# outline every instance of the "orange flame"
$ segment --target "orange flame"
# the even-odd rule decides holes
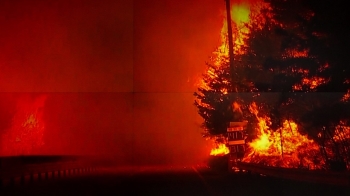
[[[233,39],[234,41],[234,52],[237,54],[243,54],[243,50],[240,49],[244,46],[244,37],[249,34],[249,30],[244,24],[250,22],[250,18],[251,14],[257,15],[262,7],[257,6],[253,8],[251,4],[247,2],[243,2],[239,3],[233,3],[231,7],[231,16],[234,35]],[[223,25],[221,29],[221,44],[214,53],[213,64],[217,67],[221,67],[226,60],[228,60],[228,56],[227,27],[227,22],[226,15],[223,11]],[[210,67],[206,71],[206,76],[209,77],[209,80],[213,80],[219,76],[215,72],[214,68]],[[204,79],[205,78],[200,78],[196,84],[196,85],[203,89],[209,90],[210,88]],[[219,90],[222,93],[227,94],[228,92],[227,88],[223,88]],[[228,85],[229,81],[222,81]]]
[[[243,50],[240,49],[245,44],[243,40],[245,35],[249,34],[249,29],[245,25],[245,23],[249,23],[251,14],[257,15],[260,10],[263,6],[258,6],[252,9],[252,5],[249,2],[243,2],[239,3],[233,3],[231,7],[231,17],[234,34],[233,41],[234,39],[234,52],[239,54],[243,54]],[[218,67],[222,66],[225,59],[229,55],[228,52],[227,31],[228,33],[227,26],[227,21],[226,14],[227,13],[223,12],[223,25],[221,29],[221,44],[214,53],[214,65]],[[215,147],[211,151],[210,155],[221,155],[228,154],[229,150],[225,144],[220,144]],[[212,80],[213,80],[219,77],[215,72],[214,68],[209,67],[206,72],[206,75]],[[211,89],[204,80],[203,78],[196,84],[201,88],[208,90]],[[222,94],[227,94],[229,89],[223,88],[219,90]],[[196,101],[204,106],[204,103],[201,103],[199,99]],[[229,81],[222,81],[228,85]],[[233,108],[236,108],[236,105],[233,105]],[[259,3],[262,4],[262,2]]]
[[[302,86],[307,86],[312,90],[318,87],[319,85],[324,84],[328,82],[325,78],[318,77],[306,78],[306,77],[301,80],[301,84],[297,84],[293,86],[293,89],[296,90],[302,90]]]
[[[339,125],[336,126],[335,132],[333,137],[334,141],[338,142],[346,140],[350,140],[350,127],[344,125],[346,124],[342,121],[340,121]]]
[[[348,90],[347,93],[344,94],[341,100],[343,102],[348,102],[350,99],[350,90]]]
[[[229,149],[228,148],[225,144],[221,143],[219,144],[217,144],[216,147],[211,150],[210,155],[215,156],[221,156],[225,155],[229,153]]]
[[[258,106],[253,102],[250,107],[251,112],[258,118],[257,134],[257,138],[250,143],[249,142],[250,151],[243,160],[243,161],[260,163],[262,162],[267,165],[273,166],[290,167],[298,167],[319,168],[321,160],[316,160],[315,161],[315,156],[319,151],[319,146],[314,141],[307,138],[306,136],[299,133],[297,124],[291,120],[285,120],[280,128],[274,131],[269,128],[270,120],[268,117],[262,117],[258,116]],[[321,159],[321,156],[317,157]]]
[[[257,138],[248,144],[249,148],[243,161],[261,163],[272,166],[291,167],[307,167],[310,169],[317,169],[322,167],[325,163],[320,153],[320,149],[317,143],[299,132],[298,125],[292,120],[284,120],[280,128],[273,130],[268,126],[271,124],[269,116],[259,116],[258,106],[253,102],[249,108],[251,113],[255,115],[258,121],[256,132]],[[234,54],[245,54],[241,48],[245,45],[244,40],[245,36],[249,36],[249,29],[242,23],[251,23],[253,19],[259,21],[257,28],[261,28],[265,21],[264,17],[260,17],[259,13],[262,8],[272,9],[266,3],[259,2],[255,5],[246,2],[233,4],[231,9],[231,13],[234,31]],[[224,62],[228,59],[227,26],[226,17],[223,20],[223,26],[221,30],[221,44],[215,53],[214,65],[218,67],[222,66]],[[305,86],[312,90],[325,83],[329,80],[319,77],[308,77],[309,70],[299,69],[291,71],[302,74],[303,78],[300,83],[293,86],[293,90],[302,90]],[[333,141],[339,141],[350,140],[350,128],[340,124],[336,129]],[[228,154],[229,150],[224,143],[219,143],[211,150],[210,155],[216,156]],[[284,55],[290,57],[301,58],[310,56],[308,50],[299,51],[295,50],[288,50]],[[215,68],[208,68],[207,73],[209,80],[213,80],[219,77],[215,71]],[[201,88],[209,90],[210,88],[202,78],[199,84]],[[350,97],[350,89],[344,96],[342,101],[349,101]],[[319,73],[328,68],[328,63],[320,68]],[[219,89],[223,93],[227,93],[227,89]],[[344,83],[350,83],[349,80]],[[319,138],[322,135],[320,131]]]
[[[242,3],[238,4],[237,3],[232,5],[231,10],[231,19],[233,24],[234,30],[234,38],[233,36],[234,44],[234,53],[242,53],[244,52],[240,49],[244,44],[243,40],[245,35],[249,33],[249,29],[243,24],[245,23],[249,23],[250,19],[250,14],[251,10],[250,8],[250,4],[246,3]],[[228,57],[228,44],[227,39],[228,41],[227,34],[228,31],[227,26],[227,19],[228,18],[224,17],[223,21],[223,26],[221,30],[221,44],[218,48],[216,52],[213,53],[216,55],[215,65],[220,66],[224,57]],[[227,15],[225,14],[222,15],[225,16]]]

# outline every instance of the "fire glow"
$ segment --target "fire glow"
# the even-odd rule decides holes
[[[249,32],[248,28],[244,26],[244,22],[245,23],[249,22],[250,13],[250,9],[249,4],[245,3],[240,3],[242,4],[233,4],[231,8],[231,19],[233,23],[234,29],[236,30],[234,34],[234,52],[237,53],[242,53],[241,46],[245,44],[244,43],[243,39],[245,34],[249,33]],[[218,48],[216,52],[214,52],[217,58],[215,62],[215,65],[220,66],[223,57],[227,57],[229,52],[228,50],[227,37],[227,20],[225,17],[223,20],[223,26],[221,30],[221,44]]]
[[[250,152],[246,154],[244,161],[249,162],[260,163],[271,166],[275,166],[293,168],[299,167],[312,169],[316,169],[320,167],[322,161],[318,144],[312,140],[307,138],[307,136],[300,134],[297,124],[291,120],[285,120],[280,128],[273,130],[269,128],[270,118],[266,116],[264,117],[259,116],[258,106],[253,102],[249,109],[256,117],[258,121],[256,132],[257,138],[248,144]]]
[[[233,39],[234,39],[234,53],[243,53],[241,48],[244,44],[243,39],[245,35],[249,34],[249,29],[243,24],[249,23],[251,14],[259,14],[257,13],[251,13],[251,11],[255,12],[259,12],[261,10],[251,8],[251,5],[247,2],[243,2],[237,3],[232,4],[231,9],[231,19],[233,23],[233,27],[235,31]],[[214,63],[215,66],[220,67],[225,59],[228,55],[229,51],[227,41],[228,40],[227,35],[227,18],[223,17],[223,25],[221,31],[221,44],[214,53],[215,56]],[[211,150],[210,155],[215,156],[220,156],[228,154],[229,150],[225,143],[219,143],[213,141],[215,144],[214,148]],[[218,77],[213,68],[209,67],[206,72],[210,80],[213,80]],[[210,89],[205,81],[201,79],[198,86],[206,90]],[[226,88],[223,88],[219,90],[226,95],[228,92]],[[223,12],[223,16],[227,15]],[[223,81],[227,83],[230,81]],[[200,100],[196,100],[199,102],[200,104]]]
[[[11,126],[2,136],[1,141],[1,154],[6,156],[13,155],[28,155],[36,153],[37,150],[44,145],[44,137],[43,139],[45,129],[43,119],[43,108],[46,100],[46,96],[41,96],[34,99],[26,97],[22,98],[18,101],[15,114],[12,119]]]
[[[245,154],[244,161],[259,163],[263,163],[271,166],[294,167],[301,167],[316,168],[314,157],[319,151],[319,146],[312,140],[308,139],[305,135],[300,135],[297,124],[291,120],[285,120],[282,127],[274,131],[269,128],[270,120],[269,116],[262,117],[258,115],[259,112],[255,103],[252,103],[250,107],[251,113],[255,114],[258,121],[256,129],[256,137],[252,142],[248,144],[249,152]],[[250,16],[259,14],[260,9],[265,6],[262,2],[261,2],[254,6],[248,3],[232,4],[231,13],[234,31],[234,53],[242,54],[241,46],[245,44],[243,41],[244,36],[249,36],[249,30],[243,25],[250,22]],[[221,31],[221,39],[222,43],[214,54],[216,55],[216,59],[214,63],[217,66],[221,66],[224,57],[228,57],[227,30],[227,21],[224,19]],[[228,154],[229,150],[225,143],[216,143],[215,147],[211,150],[210,155],[215,156],[222,156]],[[218,77],[210,67],[207,72],[211,79]],[[307,82],[305,78],[301,81],[305,85],[315,86],[314,82]],[[200,85],[203,89],[208,89],[205,82],[203,80]],[[299,53],[294,55],[300,55]]]
[[[327,133],[325,127],[317,131],[319,139],[313,140],[302,134],[299,125],[292,119],[282,119],[279,128],[271,129],[271,120],[269,116],[259,113],[259,106],[254,102],[249,105],[249,111],[256,117],[257,123],[253,125],[255,135],[250,142],[246,144],[247,148],[243,161],[270,166],[293,168],[324,169],[331,160],[340,160],[344,157],[348,157],[350,151],[347,144],[350,142],[350,127],[346,126],[347,123],[340,121],[338,125],[332,125],[334,128],[334,133]],[[264,24],[264,19],[259,20],[259,15],[260,9],[265,8],[270,9],[267,4],[257,2],[257,4],[253,5],[249,3],[233,4],[231,10],[233,25],[234,54],[245,54],[241,49],[244,44],[244,36],[249,36],[249,29],[242,24],[245,23],[252,23],[251,19],[258,21],[257,29]],[[227,22],[225,18],[221,32],[221,39],[222,43],[214,54],[214,67],[209,67],[207,71],[207,76],[206,80],[214,80],[220,77],[216,68],[221,68],[228,60],[227,27]],[[301,80],[293,88],[294,92],[299,91],[303,91],[312,92],[321,85],[329,82],[329,79],[316,76],[309,76],[309,70],[299,69],[292,69],[291,71],[302,75]],[[213,140],[215,147],[211,150],[210,155],[215,156],[222,156],[230,153],[226,143]],[[298,51],[294,50],[286,51],[285,56],[290,57],[300,58],[309,56],[309,50]],[[202,89],[210,90],[206,82],[202,79],[199,85]],[[340,101],[348,102],[350,98],[350,89]],[[320,73],[329,67],[327,63],[318,70]],[[228,93],[226,87],[221,87],[220,91],[224,94]],[[350,163],[349,157],[344,159],[349,169]],[[348,80],[343,83],[349,83]]]

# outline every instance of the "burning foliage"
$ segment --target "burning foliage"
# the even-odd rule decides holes
[[[205,129],[204,136],[206,137],[211,135],[226,134],[226,124],[234,118],[231,113],[232,109],[232,101],[236,96],[229,92],[252,92],[254,87],[250,81],[245,79],[243,73],[245,68],[241,69],[237,67],[237,76],[235,77],[236,83],[231,83],[231,77],[229,73],[229,68],[227,38],[226,32],[227,30],[227,24],[226,19],[222,19],[224,24],[222,28],[221,35],[222,43],[214,53],[214,56],[211,63],[207,63],[208,68],[203,76],[198,83],[198,92],[194,92],[195,98],[195,105],[200,112],[199,113],[205,120],[202,127]],[[245,25],[245,22],[249,21],[250,13],[249,4],[245,3],[237,4],[232,5],[231,14],[235,30],[234,40],[235,40],[234,50],[239,53],[244,53],[243,47],[245,38],[249,32]]]
[[[249,3],[233,4],[231,11],[233,26],[235,75],[230,75],[228,57],[227,31],[226,18],[221,33],[222,44],[214,54],[213,62],[208,64],[208,68],[201,81],[198,90],[195,94],[196,98],[195,104],[204,120],[205,137],[210,137],[214,135],[225,135],[228,122],[237,120],[232,112],[232,103],[240,102],[243,109],[243,117],[251,123],[250,138],[247,142],[248,150],[245,155],[244,161],[279,167],[319,169],[324,168],[331,168],[333,163],[339,163],[350,167],[350,147],[349,98],[350,80],[346,74],[349,70],[344,63],[337,60],[332,56],[328,56],[332,50],[328,41],[335,38],[334,33],[322,28],[315,28],[320,23],[317,12],[321,12],[310,5],[300,4],[299,1],[290,0],[279,3],[275,1]],[[211,155],[225,155],[229,152],[224,140],[220,142],[215,140],[216,147],[212,150]],[[279,96],[274,103],[267,101],[253,101],[262,94],[276,92]],[[331,94],[321,95],[314,93],[321,92],[331,92],[335,90],[340,91],[340,96]],[[237,93],[250,93],[249,99]],[[257,109],[259,104],[264,111]]]
[[[310,138],[305,134],[301,134],[300,130],[296,122],[292,120],[284,120],[279,128],[273,129],[271,127],[271,119],[268,115],[259,113],[259,106],[254,102],[249,105],[250,112],[255,116],[256,120],[254,132],[254,136],[250,138],[246,144],[248,148],[245,154],[243,161],[248,162],[271,166],[291,168],[320,169],[331,169],[340,170],[332,167],[339,167],[331,165],[343,163],[345,168],[349,164],[350,134],[350,127],[345,122],[341,121],[334,129],[333,133],[326,132],[325,128],[318,131],[317,139],[315,140]],[[227,144],[227,140],[221,138],[220,142],[216,142],[215,146],[209,155],[216,156],[224,156],[230,153]]]
[[[291,120],[285,120],[282,126],[276,130],[272,130],[269,126],[270,122],[270,118],[266,116],[258,116],[259,112],[257,108],[256,103],[252,103],[250,108],[252,113],[254,113],[258,121],[256,129],[256,138],[250,143],[248,143],[249,151],[243,161],[258,163],[261,163],[266,165],[293,168],[301,168],[318,169],[322,167],[324,163],[320,155],[319,147],[317,143],[310,139],[305,135],[300,134],[297,124]]]

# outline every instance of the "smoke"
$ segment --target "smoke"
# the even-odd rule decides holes
[[[196,83],[206,67],[205,62],[208,61],[213,52],[220,43],[220,32],[223,20],[221,12],[225,5],[223,1],[209,0],[199,1],[201,0],[181,1],[183,2],[169,0],[161,1],[146,1],[136,0],[134,4],[134,90],[137,92],[170,92],[189,93],[194,92]]]
[[[138,161],[143,164],[175,164],[199,162],[209,156],[211,146],[201,137],[203,131],[199,126],[202,122],[193,104],[194,100],[193,92],[197,90],[196,84],[206,69],[205,62],[210,60],[212,53],[220,43],[220,32],[223,20],[220,9],[225,7],[224,1],[209,0],[175,1],[168,0],[162,1],[139,1],[134,1],[134,87],[135,95],[134,116],[135,151]]]
[[[200,137],[201,131],[198,125],[200,121],[193,107],[187,102],[193,98],[191,93],[65,93],[1,93],[0,104],[2,117],[1,142],[1,155],[29,155],[33,154],[56,155],[92,155],[110,160],[115,164],[132,165],[177,164],[199,163],[207,157],[210,150],[204,139]]]
[[[0,76],[2,80],[0,87],[1,92],[123,92],[132,92],[132,80],[133,72],[132,58],[133,52],[132,46],[133,40],[133,20],[132,1],[126,0],[119,1],[105,0],[98,1],[92,0],[70,0],[48,1],[34,0],[30,1],[20,0],[15,1],[9,0],[1,0],[0,5],[0,23],[1,27],[0,38],[0,65],[1,69]]]
[[[0,2],[0,11],[4,14],[0,18],[0,24],[4,27],[0,33],[1,50],[0,61],[2,82],[0,88],[1,92],[47,92],[47,97],[43,108],[42,119],[44,123],[43,144],[35,153],[46,154],[64,154],[93,155],[112,158],[118,164],[177,164],[195,162],[203,159],[211,152],[205,140],[201,138],[200,119],[193,104],[194,98],[192,94],[197,89],[194,85],[206,68],[205,62],[220,43],[220,31],[222,23],[221,11],[225,3],[214,0],[198,0],[178,2],[169,0],[163,1],[114,1],[110,0],[94,1],[90,0],[56,1],[43,1],[35,0],[30,2],[5,0]],[[0,129],[2,137],[11,126],[11,121],[16,113],[17,99],[22,96],[5,93],[0,99],[1,121]]]
[[[122,159],[124,152],[128,153],[128,144],[131,143],[130,133],[132,129],[131,125],[132,111],[132,95],[125,93],[50,93],[45,110],[45,114],[46,127],[49,133],[44,137],[47,142],[45,153],[50,154],[107,155],[118,154]]]
[[[196,117],[195,110],[190,107],[187,108],[183,106],[193,94],[177,94],[161,93],[157,94],[143,93],[50,93],[46,103],[45,110],[46,133],[45,138],[45,154],[58,154],[91,155],[107,158],[116,164],[141,165],[197,163],[204,160],[210,151],[206,146],[205,141],[200,136],[201,131],[194,123],[199,120],[195,118],[184,118],[185,116]]]
[[[146,164],[175,164],[200,162],[209,155],[210,149],[207,148],[205,140],[200,137],[202,130],[195,124],[201,121],[198,117],[196,119],[196,112],[193,107],[189,106],[188,101],[192,99],[192,94],[178,93],[139,93],[134,95],[137,101],[134,106],[134,123],[135,152],[141,163]]]

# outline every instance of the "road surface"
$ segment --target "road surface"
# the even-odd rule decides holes
[[[201,196],[212,195],[316,195],[350,195],[349,189],[345,187],[330,186],[317,184],[309,184],[289,181],[263,176],[252,175],[242,172],[227,173],[210,170],[204,166],[169,167],[132,167],[100,168],[95,172],[76,175],[57,179],[57,178],[25,185],[16,185],[12,187],[6,187],[0,190],[0,195],[61,195],[138,195],[190,195],[192,196],[197,195]]]

